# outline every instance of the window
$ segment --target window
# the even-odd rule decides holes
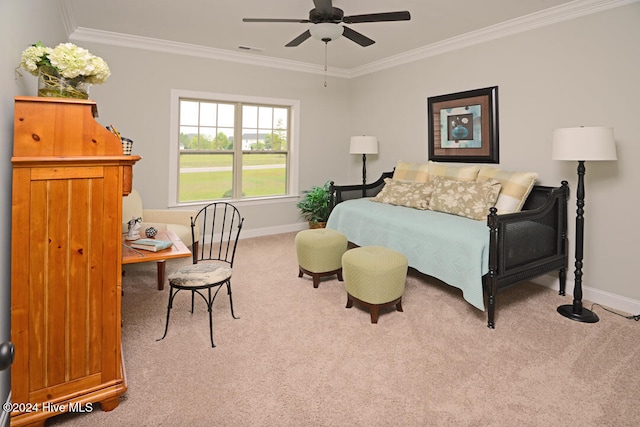
[[[188,204],[224,199],[244,200],[272,198],[297,194],[294,152],[294,117],[297,112],[297,101],[241,97],[234,98],[227,95],[208,94],[174,91],[172,95],[172,163],[174,171],[170,174],[175,182],[173,205]]]

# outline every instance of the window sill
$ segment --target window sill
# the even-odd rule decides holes
[[[221,199],[216,201],[221,202],[229,202],[237,207],[244,206],[266,205],[296,202],[300,199],[298,195],[284,195],[282,196],[273,196],[256,198],[246,199]],[[197,202],[190,202],[170,205],[169,208],[186,208],[201,207],[214,201],[199,201]]]

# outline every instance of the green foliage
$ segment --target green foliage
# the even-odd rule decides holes
[[[203,134],[190,136],[180,132],[179,139],[180,144],[183,149],[217,150],[233,150],[233,144],[223,132],[219,132],[214,139]]]
[[[264,142],[265,149],[270,150],[279,151],[287,149],[287,145],[286,138],[278,133],[272,133],[265,136],[265,144]]]
[[[328,181],[321,187],[317,186],[313,187],[309,190],[303,192],[304,197],[297,203],[297,207],[300,209],[302,217],[313,223],[326,222],[329,216],[330,210],[330,181]]]

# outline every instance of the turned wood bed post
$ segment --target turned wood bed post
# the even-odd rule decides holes
[[[329,202],[330,212],[334,208],[336,204],[336,200],[335,193],[336,192],[335,188],[335,184],[333,180],[331,182],[330,180],[330,185],[329,189],[330,195],[330,204]]]
[[[489,240],[490,244],[489,253],[489,270],[485,278],[485,285],[488,295],[488,320],[487,327],[493,329],[495,328],[495,298],[497,291],[497,270],[498,262],[497,258],[498,254],[498,231],[497,210],[494,206],[490,208],[490,213],[487,217],[487,224],[490,229],[490,235]]]
[[[567,204],[569,196],[569,192],[568,181],[564,180],[560,183],[564,191],[563,202],[560,207],[561,210],[559,219],[560,223],[562,246],[561,253],[568,253],[568,235],[567,226],[568,222],[567,215]],[[564,296],[566,287],[566,281],[568,265],[566,265],[559,270],[559,295]]]

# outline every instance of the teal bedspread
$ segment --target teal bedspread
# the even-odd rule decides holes
[[[485,222],[433,211],[427,211],[375,202],[367,198],[343,201],[335,206],[327,223],[327,227],[343,233],[349,241],[359,246],[379,245],[398,251],[407,257],[409,265],[421,272],[462,290],[464,299],[480,310],[484,310],[482,276],[488,272],[489,230]]]

